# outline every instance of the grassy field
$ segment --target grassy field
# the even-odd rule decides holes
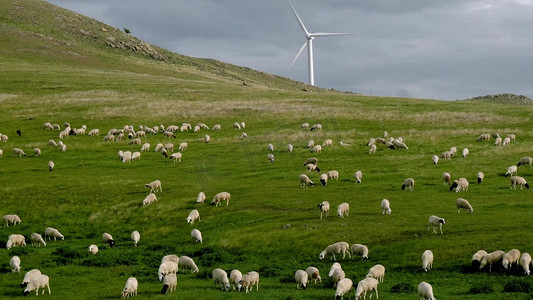
[[[211,60],[184,57],[153,46],[160,56],[109,47],[105,42],[111,34],[116,40],[137,41],[133,38],[103,24],[40,1],[3,1],[0,6],[0,102],[1,108],[0,133],[10,136],[7,142],[0,142],[4,157],[0,158],[0,215],[19,214],[22,224],[0,228],[0,298],[22,297],[21,282],[25,272],[36,267],[49,276],[52,292],[49,299],[118,299],[127,278],[134,275],[139,280],[139,299],[333,299],[335,290],[327,274],[332,263],[329,257],[320,262],[317,255],[332,242],[364,243],[370,248],[369,261],[337,258],[354,283],[364,278],[371,266],[380,263],[386,267],[385,281],[379,285],[379,299],[417,299],[416,287],[421,280],[432,284],[437,299],[530,299],[533,294],[532,277],[525,277],[517,268],[511,271],[470,272],[471,257],[478,249],[533,252],[531,212],[533,195],[530,190],[510,189],[506,169],[524,156],[533,156],[532,106],[461,101],[451,102],[433,100],[372,97],[319,89],[272,75]],[[123,164],[117,157],[118,150],[139,151],[140,145],[129,145],[129,140],[103,142],[103,135],[113,128],[168,125],[186,123],[221,124],[222,131],[176,132],[176,139],[165,139],[161,133],[142,138],[152,146],[138,161]],[[179,271],[177,291],[169,295],[159,295],[162,286],[156,278],[161,256],[173,253],[193,257],[201,271],[197,274]],[[222,292],[210,279],[212,269],[219,267],[225,270],[258,271],[261,275],[259,293]],[[66,151],[47,145],[50,138],[59,141],[58,132],[41,129],[44,122],[100,129],[101,136],[74,135],[62,140],[68,146]],[[402,137],[410,150],[392,150],[380,145],[374,155],[368,154],[367,140],[382,136],[385,130],[393,137]],[[313,265],[320,269],[323,282],[298,291],[293,272]],[[322,171],[339,170],[340,179],[319,187],[319,173],[308,173],[302,163],[310,156],[317,156]],[[50,226],[61,230],[66,240],[49,242],[46,247],[31,247],[28,236]],[[190,144],[179,164],[152,150],[157,143]],[[453,180],[464,176],[471,182],[468,192],[451,193],[440,177],[443,172],[451,173]],[[479,134],[497,132],[502,136],[515,133],[518,141],[507,146],[493,146],[493,141],[477,142]],[[163,186],[156,203],[143,207],[141,202],[148,193],[143,184],[159,178]],[[432,165],[431,158],[454,146],[460,151],[467,146],[471,154]],[[434,214],[446,219],[443,236],[427,232],[427,218]],[[29,246],[4,249],[9,233],[24,234]],[[224,190],[232,194],[229,206],[216,207],[208,205],[214,195]],[[432,271],[422,271],[420,255],[428,248],[436,255]],[[329,137],[335,144],[314,155],[305,147],[310,139],[321,145]],[[472,202],[474,213],[457,213],[454,202],[460,196]],[[327,200],[333,206],[328,217],[320,221],[317,203]],[[306,172],[317,185],[306,189],[299,188],[298,176]],[[11,273],[8,260],[14,255],[21,257],[22,273]],[[343,202],[350,203],[350,216],[342,219],[336,216],[336,206]],[[200,210],[201,222],[186,224],[187,215],[193,208]],[[112,249],[101,242],[101,233],[110,232],[117,242]],[[205,242],[197,245],[189,236],[193,227],[202,231]],[[304,122],[323,124],[323,131],[315,132],[298,128]],[[416,179],[414,191],[402,191],[400,187],[407,176]],[[381,216],[380,201],[389,198],[393,214]],[[533,167],[519,167],[518,174],[532,181]],[[129,236],[134,229],[141,233],[140,245],[134,248]],[[267,143],[274,144],[275,163],[267,161]],[[201,190],[207,195],[206,204],[193,204]],[[89,244],[97,244],[101,250],[92,257],[87,251]],[[485,181],[479,185],[474,182],[477,171],[484,171]],[[356,184],[353,175],[358,169],[364,173],[362,183]],[[24,149],[26,157],[13,157],[13,147]],[[246,130],[233,129],[232,123],[246,121]],[[47,171],[49,160],[56,162],[54,172]],[[35,158],[32,148],[41,147],[42,155]],[[293,153],[286,152],[288,142],[294,145]],[[211,135],[211,143],[204,143],[204,134]],[[242,132],[249,134],[245,140],[239,139]]]

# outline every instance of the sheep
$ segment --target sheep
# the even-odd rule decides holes
[[[12,273],[20,273],[20,266],[21,262],[19,257],[17,256],[13,256],[10,260],[10,266],[12,270]]]
[[[451,158],[451,152],[447,151],[445,151],[438,157],[445,160],[450,160]]]
[[[349,215],[349,204],[345,202],[340,204],[337,209],[337,215],[341,218],[345,217],[344,216],[348,217]]]
[[[320,168],[315,164],[312,164],[310,163],[306,165],[308,172],[317,171],[315,172],[320,172]]]
[[[138,152],[133,152],[132,155],[132,161],[135,160],[140,159],[141,157],[141,153],[137,151]]]
[[[131,240],[132,240],[135,247],[137,247],[137,245],[140,240],[140,233],[137,231],[133,231],[131,234]]]
[[[485,255],[482,259],[479,266],[479,270],[482,270],[488,263],[489,265],[489,272],[491,272],[491,268],[493,263],[497,262],[503,259],[503,257],[505,254],[505,252],[501,250],[497,250],[492,252]]]
[[[456,180],[455,180],[453,184],[450,187],[450,191],[453,191],[454,188],[456,192],[463,191],[468,191],[469,183],[466,178],[460,178]]]
[[[310,124],[308,123],[303,123],[300,125],[300,129],[309,129]]]
[[[389,200],[385,199],[384,198],[381,202],[382,214],[383,215],[385,214],[390,215],[391,213],[390,203]]]
[[[313,266],[309,266],[305,271],[307,274],[309,279],[314,280],[314,283],[317,284],[317,280],[319,282],[321,282],[321,278],[319,272],[319,270],[315,267]]]
[[[141,148],[142,153],[144,151],[149,151],[150,149],[150,144],[148,143],[144,143]]]
[[[226,201],[226,204],[228,207],[231,197],[230,193],[226,192],[219,192],[221,193],[217,193],[213,198],[211,205],[219,206],[222,201]]]
[[[478,137],[477,141],[481,141],[490,140],[490,134],[482,134]]]
[[[521,189],[524,187],[526,187],[526,189],[529,189],[529,185],[523,177],[517,176],[511,176],[511,188],[516,189],[516,186],[517,184],[520,185]]]
[[[511,142],[515,142],[516,140],[516,135],[514,134],[508,134],[506,137],[507,139],[508,137]]]
[[[230,273],[229,279],[232,284],[234,292],[235,290],[240,291],[241,289],[240,281],[242,280],[242,274],[239,270],[235,269],[233,269]]]
[[[32,247],[36,245],[40,247],[40,245],[42,245],[46,247],[46,243],[43,238],[39,233],[32,233],[31,236]]]
[[[267,160],[268,160],[272,163],[274,163],[275,159],[274,155],[272,153],[268,153],[267,156]]]
[[[322,147],[328,147],[333,145],[333,141],[330,139],[326,139],[322,145]]]
[[[468,148],[464,148],[462,151],[462,157],[465,158],[467,158],[465,157],[469,154],[469,150]]]
[[[484,178],[484,173],[482,172],[478,172],[477,175],[477,183],[479,184],[483,182]]]
[[[3,217],[4,223],[6,227],[9,227],[9,223],[13,224],[14,225],[20,224],[22,222],[18,215],[11,214],[9,215],[4,215]]]
[[[502,138],[498,136],[498,137],[495,138],[494,146],[498,146],[498,145],[502,144]]]
[[[166,275],[174,273],[175,274],[178,270],[178,265],[176,262],[172,261],[167,261],[162,263],[161,263],[158,270],[158,278],[160,282],[161,282]]]
[[[512,249],[505,253],[502,260],[502,264],[503,266],[506,270],[512,267],[513,264],[518,264],[519,262],[521,253],[520,252],[518,249]]]
[[[402,142],[398,142],[396,139],[394,145],[397,149],[404,149],[409,150],[408,146],[404,143]]]
[[[134,277],[129,277],[126,282],[125,285],[125,286],[121,294],[121,297],[124,298],[137,295],[138,286],[138,282],[136,278]]]
[[[519,262],[524,271],[524,275],[530,275],[530,270],[529,270],[531,263],[532,259],[529,253],[526,252],[522,253],[522,254]]]
[[[420,282],[418,286],[418,293],[420,297],[421,300],[425,299],[432,300],[436,300],[436,299],[433,294],[433,290],[431,285],[429,283],[425,282]]]
[[[343,258],[344,260],[346,254],[348,254],[349,258],[351,258],[351,255],[349,249],[349,244],[345,242],[338,242],[328,246],[328,247],[319,254],[319,260],[320,260],[324,259],[327,254],[328,256],[328,254],[332,256],[332,260],[336,260],[335,254],[337,253],[337,254],[341,253],[343,254]]]
[[[241,128],[240,124],[238,122],[234,122],[233,127],[234,128],[240,130]]]
[[[221,288],[221,290],[229,291],[230,289],[230,284],[227,273],[223,270],[219,268],[217,268],[213,270],[212,275],[213,280],[215,284],[219,283]],[[234,123],[237,124],[239,123]]]
[[[504,138],[502,142],[502,146],[505,146],[510,144],[511,143],[511,139],[509,137],[505,137],[507,138]]]
[[[308,280],[308,275],[306,271],[302,270],[297,270],[295,273],[295,279],[297,286],[297,288],[301,288],[305,290],[307,286]]]
[[[408,178],[404,180],[401,189],[404,190],[408,189],[412,191],[414,190],[414,188],[415,182],[413,178]]]
[[[422,261],[422,269],[426,272],[432,268],[433,260],[433,252],[430,250],[425,250],[422,255],[421,257]]]
[[[199,211],[195,209],[193,209],[189,214],[186,220],[187,220],[187,223],[194,224],[194,221],[198,219],[198,221],[201,221]]]
[[[376,150],[377,150],[377,146],[374,144],[372,144],[369,149],[368,153],[371,154],[375,154]]]
[[[287,147],[288,152],[291,153],[293,152],[293,145],[292,144],[288,144]]]
[[[315,145],[311,150],[310,152],[313,153],[321,153],[322,147],[321,145]]]
[[[457,148],[455,147],[451,147],[449,151],[450,151],[451,155],[453,156],[457,154]]]
[[[67,147],[66,146],[65,144],[61,144],[60,147],[62,152],[65,152]]]
[[[64,236],[56,229],[51,227],[47,227],[44,231],[45,239],[47,236],[50,242],[52,237],[56,240],[59,238],[59,239],[64,240]]]
[[[318,161],[318,158],[314,157],[309,157],[311,158],[307,158],[303,165],[306,166],[309,164],[312,164],[317,165]]]
[[[324,174],[321,174],[320,179],[320,183],[321,181],[322,186],[327,186],[328,176],[326,173],[322,173]]]
[[[214,131],[221,131],[221,125],[219,124],[215,124],[212,129]]]
[[[153,193],[149,193],[145,198],[142,203],[143,206],[146,206],[151,204],[152,203],[157,201],[157,198],[155,194]]]
[[[172,152],[174,148],[174,144],[172,143],[168,143],[164,144],[163,148],[161,148],[167,150],[167,152]]]
[[[177,152],[172,154],[169,156],[169,159],[173,159],[174,161],[174,163],[179,162],[181,162],[182,154],[181,152]]]
[[[437,227],[441,228],[440,229],[441,234],[443,234],[442,229],[442,225],[446,223],[445,219],[438,217],[434,215],[431,215],[428,220],[428,231],[430,231],[430,227],[432,228],[434,233],[437,234]]]
[[[310,129],[310,131],[314,131],[312,130],[318,131],[322,130],[322,124],[314,124]]]
[[[45,130],[53,130],[53,127],[51,123],[49,122],[45,122],[44,124],[43,122],[42,129]]]
[[[444,184],[450,185],[451,183],[451,176],[448,172],[444,172],[442,175],[442,177]]]
[[[161,180],[155,180],[149,183],[145,184],[145,188],[150,188],[150,192],[156,193],[157,191],[162,192]]]
[[[180,259],[177,255],[173,254],[168,254],[170,255],[164,255],[166,256],[162,257],[161,262],[162,263],[169,261],[172,261],[179,265],[179,261]]]
[[[25,247],[26,245],[24,236],[19,234],[11,234],[8,236],[8,240],[6,244],[6,249],[9,249],[16,246],[21,246]]]
[[[273,144],[269,143],[267,146],[267,150],[271,152],[275,151],[274,150],[274,148]]]
[[[55,167],[55,163],[53,161],[49,161],[48,164],[48,168],[50,172],[53,171],[54,167]]]
[[[0,149],[0,158],[3,157],[3,151],[4,150]]]
[[[333,283],[334,283],[334,288],[338,283],[338,282],[345,278],[346,276],[344,270],[341,269],[343,268],[338,268],[336,269],[335,269],[330,277]]]
[[[474,270],[478,269],[481,261],[486,254],[487,256],[487,252],[484,250],[478,250],[472,257],[472,269]]]
[[[512,174],[517,175],[517,167],[516,165],[512,165],[507,168],[507,173],[506,171],[505,176],[512,175],[510,176],[514,175]]]
[[[187,269],[191,270],[192,273],[198,273],[199,271],[199,269],[193,260],[189,257],[184,255],[179,258],[179,262],[178,266],[183,269]]]
[[[307,148],[311,149],[312,148],[315,146],[314,140],[309,140],[307,144]]]
[[[109,135],[105,135],[103,140],[104,142],[109,141],[114,141],[115,139],[115,135],[111,134],[107,134]],[[61,136],[60,137],[61,139]]]
[[[41,155],[41,150],[38,148],[34,148],[33,150],[34,156],[38,157],[39,156]]]
[[[330,268],[330,270],[328,274],[328,278],[329,277],[331,278],[336,269],[342,269],[341,265],[337,262],[334,262]]]
[[[472,212],[473,214],[473,209],[470,203],[465,199],[461,198],[457,198],[456,201],[455,201],[458,213],[460,213],[460,209],[462,209],[469,210],[471,214]]]
[[[249,290],[249,287],[251,292],[254,284],[256,287],[256,291],[258,291],[259,279],[259,273],[258,273],[254,271],[251,271],[246,274],[242,276],[241,283],[240,283],[243,289],[244,287],[247,294]]]
[[[99,249],[97,245],[93,244],[91,244],[88,248],[88,252],[93,255],[96,255],[98,253]]]
[[[51,294],[49,282],[49,278],[47,275],[41,274],[35,276],[31,278],[23,292],[24,296],[28,295],[31,291],[35,290],[36,291],[36,295],[37,297],[40,288],[42,288],[42,294],[46,293],[45,292],[45,289],[47,286],[49,294]]]
[[[111,247],[113,247],[115,243],[114,239],[113,239],[112,235],[106,232],[105,231],[102,235],[102,242],[109,245]]]
[[[328,201],[324,201],[318,204],[318,208],[319,208],[321,212],[320,217],[321,220],[323,216],[323,214],[326,218],[330,208],[330,205]]]
[[[438,164],[439,158],[437,155],[433,155],[432,158],[433,165],[434,163],[435,165]]]
[[[188,144],[187,142],[183,142],[179,144],[178,152],[179,151],[184,151],[188,149]]]
[[[356,255],[362,256],[361,257],[362,260],[367,260],[369,251],[367,246],[366,245],[358,244],[354,244],[350,247],[351,255],[352,253],[352,257],[354,260]]]
[[[26,287],[31,279],[36,276],[41,274],[40,270],[36,269],[29,270],[31,271],[26,272],[22,282],[20,285],[21,289],[22,288]]]
[[[361,171],[359,170],[355,172],[354,175],[354,176],[356,183],[361,183],[363,175]]]
[[[335,295],[335,299],[338,300],[343,299],[343,295],[346,294],[347,294],[351,291],[353,287],[353,283],[351,279],[347,278],[343,278],[345,279],[340,280],[337,284]]]
[[[209,143],[211,138],[210,137],[209,135],[205,135],[204,138],[205,143]]]
[[[307,188],[307,186],[314,186],[314,184],[309,178],[306,174],[301,174],[299,177],[300,187],[303,188]]]
[[[98,136],[100,132],[99,129],[93,129],[89,131],[88,136]]]
[[[369,143],[368,141],[367,146],[375,145],[376,141],[376,139],[374,138],[370,138]]]
[[[161,143],[158,143],[154,149],[155,152],[161,152],[161,151],[164,147],[165,146]]]
[[[517,166],[518,166],[529,164],[527,165],[532,166],[533,162],[533,158],[529,157],[522,157],[518,163],[517,162]]]
[[[197,229],[193,229],[191,232],[191,238],[195,240],[197,244],[198,243],[202,243],[203,239],[202,241],[202,236],[201,232]]]
[[[161,294],[165,294],[169,292],[171,292],[175,290],[177,285],[177,278],[176,274],[172,273],[166,275],[163,280],[163,287],[161,291]]]
[[[130,151],[124,151],[123,154],[122,162],[124,163],[129,162],[133,161],[132,160],[132,152]]]
[[[378,289],[377,291],[378,282],[379,281],[374,278],[370,277],[367,277],[362,280],[358,282],[356,289],[355,296],[355,300],[360,299],[361,295],[363,295],[363,298],[366,299],[366,293],[369,292],[375,291],[376,297],[377,300],[378,296]],[[372,295],[373,294],[370,294],[370,299]]]
[[[339,144],[344,147],[349,146],[351,145],[347,143],[345,143],[342,141],[340,141]]]
[[[199,192],[199,193],[197,197],[197,201],[196,199],[195,204],[198,203],[204,203],[205,201],[205,199],[206,197],[204,192]]]
[[[26,155],[22,149],[18,148],[13,148],[13,152],[14,156],[20,156],[18,157],[26,156]]]

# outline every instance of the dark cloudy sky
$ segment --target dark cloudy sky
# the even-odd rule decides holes
[[[533,98],[533,0],[382,0],[290,0],[309,32],[358,32],[357,36],[327,37],[314,39],[315,84],[321,87],[381,96],[395,96],[451,100],[491,94],[506,93],[522,94]],[[155,1],[137,0],[48,0],[52,3],[104,22],[114,27],[130,29],[134,36],[177,53],[197,57],[212,58],[305,82],[308,81],[306,51],[302,54],[287,74],[287,69],[305,38],[286,0],[159,0]]]

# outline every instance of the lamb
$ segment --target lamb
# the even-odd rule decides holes
[[[36,291],[36,295],[37,297],[40,288],[42,288],[42,294],[46,293],[45,292],[45,289],[47,286],[49,294],[51,294],[49,283],[49,277],[46,275],[42,274],[32,277],[31,279],[28,283],[23,293],[24,296],[28,295],[31,291]]]
[[[337,213],[340,218],[343,218],[344,216],[348,217],[349,215],[349,204],[345,202],[340,204],[337,209]]]
[[[148,151],[150,150],[150,144],[148,143],[144,143],[141,148],[141,152]]]
[[[93,129],[89,131],[88,136],[98,136],[100,132],[99,129]]]
[[[104,232],[102,235],[102,240],[103,242],[108,244],[111,247],[113,247],[115,243],[114,239],[113,238],[110,233]]]
[[[21,262],[19,257],[17,256],[13,256],[10,260],[10,266],[12,270],[12,273],[20,273],[20,266]]]
[[[45,122],[44,124],[43,122],[42,129],[45,130],[53,130],[53,127],[51,123],[49,122]]]
[[[179,145],[178,151],[184,151],[188,149],[188,143],[186,142],[181,142]]]
[[[511,176],[511,188],[516,189],[516,187],[517,183],[521,188],[526,187],[526,189],[529,189],[529,185],[523,177],[517,176]]]
[[[13,148],[14,157],[15,156],[20,156],[18,157],[26,156],[26,155],[22,149],[18,148]]]
[[[465,158],[467,158],[465,157],[469,154],[469,150],[468,148],[464,148],[462,151],[462,157]]]
[[[439,158],[441,158],[445,160],[447,160],[451,159],[451,152],[447,151],[446,151],[442,153]]]
[[[222,201],[226,201],[227,207],[229,204],[229,200],[230,202],[231,197],[230,193],[226,192],[221,192],[217,194],[213,197],[211,204],[212,205],[219,206]]]
[[[171,159],[174,159],[174,163],[179,162],[181,162],[182,154],[181,152],[177,152],[172,154],[168,157]]]
[[[391,213],[390,203],[389,200],[385,199],[384,198],[381,202],[382,214],[385,214],[390,215]]]
[[[455,147],[451,147],[450,150],[449,150],[452,156],[457,154],[457,148]]]
[[[210,137],[209,135],[205,135],[204,138],[205,143],[209,143],[211,138]]]
[[[241,128],[240,124],[238,122],[234,122],[233,127],[233,128],[238,129],[240,130]]]
[[[480,184],[484,179],[484,173],[482,172],[478,172],[477,175],[477,183]]]
[[[9,215],[4,215],[3,218],[5,226],[8,227],[10,223],[14,225],[20,224],[22,222],[18,215],[11,214]]]
[[[314,157],[309,157],[311,158],[307,158],[303,165],[306,166],[309,164],[312,164],[317,165],[318,161],[318,158]]]
[[[326,173],[322,173],[324,174],[321,174],[320,179],[320,183],[321,181],[322,186],[327,186],[328,176]]]
[[[217,268],[213,270],[212,275],[213,280],[215,284],[219,283],[221,287],[221,290],[229,291],[230,289],[230,284],[227,273],[223,270],[219,268]],[[237,124],[239,123],[234,123]]]
[[[267,150],[271,152],[275,151],[274,150],[274,148],[273,144],[269,143],[267,146]]]
[[[338,180],[339,176],[339,172],[336,170],[331,170],[326,173],[328,178],[329,179],[333,179]]]
[[[198,273],[199,271],[199,270],[193,259],[192,259],[189,257],[184,255],[179,258],[179,262],[178,266],[183,269],[187,269],[191,270],[192,273]]]
[[[145,188],[150,188],[150,192],[152,192],[154,193],[159,191],[162,192],[161,181],[159,180],[155,180],[147,184],[145,184]]]
[[[131,160],[133,160],[131,161],[136,160],[141,158],[141,153],[137,151],[138,152],[133,152],[132,155]]]
[[[323,214],[326,218],[330,208],[330,205],[328,201],[324,201],[318,204],[318,208],[319,208],[321,212],[320,217],[321,220],[323,216]]]
[[[301,174],[299,178],[300,186],[302,188],[307,188],[307,186],[314,186],[314,183],[310,180],[308,176],[304,174]]]
[[[22,288],[26,287],[31,279],[36,276],[41,274],[40,270],[36,269],[29,270],[31,271],[26,272],[22,282],[20,285],[21,289]]]
[[[502,264],[503,266],[506,270],[512,267],[513,264],[517,264],[518,265],[520,258],[521,253],[520,252],[518,249],[513,249],[504,254],[502,261]]]
[[[366,245],[358,244],[353,244],[350,249],[352,256],[352,258],[356,259],[355,258],[356,255],[360,255],[362,260],[367,260],[369,251],[367,246]]]
[[[491,272],[491,267],[493,263],[502,260],[504,255],[505,255],[505,252],[501,250],[497,250],[487,254],[483,257],[481,261],[479,266],[479,270],[482,270],[488,263],[489,265],[489,272]]]
[[[458,213],[460,213],[460,209],[462,209],[469,210],[471,214],[472,212],[473,214],[473,209],[470,203],[465,199],[461,198],[457,198],[456,201],[455,201]]]
[[[414,179],[412,178],[408,178],[406,179],[405,179],[402,185],[401,189],[404,190],[408,189],[412,191],[413,191],[415,183]]]
[[[363,175],[361,171],[359,170],[355,172],[354,175],[356,182],[357,183],[361,183]]]
[[[55,163],[53,161],[49,161],[48,164],[48,168],[50,172],[53,171],[54,167],[55,167]]]
[[[146,206],[151,204],[152,203],[157,201],[157,198],[155,194],[153,193],[149,193],[145,198],[142,203],[143,206]]]
[[[437,155],[433,155],[432,158],[433,165],[434,163],[435,165],[438,164],[439,158]]]
[[[321,278],[319,272],[319,271],[316,267],[310,266],[305,271],[307,274],[309,279],[314,280],[314,283],[317,284],[317,280],[319,282],[321,282]]]
[[[310,129],[310,131],[314,131],[312,130],[318,131],[322,130],[322,124],[314,124]]]
[[[314,140],[309,140],[307,144],[307,148],[313,148],[315,145]]]
[[[25,247],[26,245],[24,236],[19,234],[11,234],[8,236],[8,240],[6,244],[6,249],[9,249],[15,246],[21,246]]]
[[[320,168],[315,164],[312,164],[310,163],[306,165],[308,172],[317,171],[315,172],[320,172]]]
[[[171,274],[175,274],[178,270],[178,265],[176,262],[172,261],[167,261],[162,263],[161,263],[158,270],[158,278],[160,282],[161,282],[166,275]]]
[[[507,137],[503,139],[502,146],[505,146],[510,144],[511,143],[511,139],[508,137]]]
[[[202,236],[201,232],[197,229],[193,229],[191,232],[191,238],[195,240],[198,243],[202,243]]]
[[[158,143],[154,149],[155,152],[160,152],[164,147],[165,146],[161,143]]]
[[[523,253],[522,254],[520,260],[520,262],[519,262],[522,267],[524,271],[524,275],[530,275],[530,270],[529,270],[531,263],[532,259],[529,253],[525,252]]]
[[[369,149],[368,153],[371,154],[375,154],[376,150],[377,150],[377,146],[374,144],[372,144]]]
[[[429,283],[425,282],[421,282],[418,286],[418,291],[420,298],[421,299],[436,300],[436,299],[433,294],[433,290],[431,285]]]
[[[510,176],[514,175],[512,174],[517,175],[517,167],[516,165],[512,165],[507,168],[507,173],[506,171],[505,176],[512,175]]]
[[[34,156],[38,157],[39,156],[41,155],[41,150],[38,148],[34,148],[33,150]]]
[[[177,285],[177,278],[176,274],[172,273],[166,275],[163,280],[163,287],[161,291],[161,294],[166,294],[175,290]]]
[[[292,144],[288,144],[287,147],[288,152],[291,153],[293,152],[293,145]]]
[[[272,163],[274,163],[275,159],[274,155],[272,153],[268,153],[267,156],[267,160],[268,160]]]
[[[99,250],[98,246],[94,244],[91,244],[88,248],[88,252],[93,255],[97,254]]]
[[[300,125],[300,129],[309,129],[310,124],[308,123],[303,123]]]
[[[187,220],[187,223],[194,224],[194,221],[198,219],[198,221],[201,221],[199,211],[195,209],[193,209],[189,214],[186,220]]]
[[[308,282],[308,275],[306,271],[302,270],[297,270],[295,273],[295,279],[297,286],[297,288],[301,288],[305,290],[307,286]]]
[[[430,227],[432,227],[434,233],[437,234],[437,227],[441,228],[440,229],[441,234],[443,234],[442,229],[442,225],[446,223],[445,219],[437,217],[438,216],[432,215],[431,215],[428,220],[428,231],[430,231]]]
[[[166,255],[161,259],[161,263],[167,262],[168,261],[172,261],[179,265],[179,261],[180,259],[177,255],[173,254],[168,254],[170,255]]]
[[[490,140],[490,134],[482,134],[478,137],[477,141],[481,141]]]
[[[40,245],[42,245],[46,247],[46,243],[43,238],[39,233],[32,233],[31,236],[32,247],[36,245],[40,247]]]
[[[205,201],[205,199],[206,197],[204,192],[199,192],[199,193],[197,197],[197,201],[196,199],[195,204],[198,203],[204,203]]]
[[[219,124],[215,124],[212,129],[214,131],[221,131],[221,125]]]
[[[451,176],[448,172],[444,172],[442,175],[442,178],[444,182],[444,184],[450,185],[451,183]]]
[[[241,284],[242,288],[245,288],[247,294],[249,290],[250,287],[250,292],[252,289],[254,284],[256,287],[256,291],[258,291],[259,279],[259,273],[258,273],[254,271],[251,271],[246,274],[242,276]]]
[[[529,157],[522,157],[518,163],[517,162],[517,166],[518,166],[529,164],[527,165],[532,166],[533,162],[533,158]]]
[[[133,242],[135,247],[137,247],[137,245],[140,240],[140,233],[137,231],[133,231],[131,234],[131,239]]]
[[[478,250],[472,257],[472,268],[473,270],[477,270],[479,267],[481,261],[486,254],[487,256],[487,252],[484,250]]]
[[[241,290],[241,286],[240,283],[242,279],[242,274],[239,270],[235,269],[230,272],[230,274],[229,279],[233,286],[233,290],[235,291],[235,290],[239,291]]]
[[[137,295],[138,286],[138,282],[136,278],[134,277],[129,277],[126,282],[123,290],[121,295],[123,299],[124,298]]]
[[[328,147],[333,145],[333,141],[330,139],[326,139],[322,145],[322,147]]]
[[[433,257],[433,252],[430,250],[425,250],[422,255],[421,257],[422,261],[422,266],[423,270],[427,272],[429,270],[432,268],[433,261],[434,255]]]
[[[327,254],[331,255],[333,260],[337,261],[336,260],[335,254],[337,253],[337,254],[341,253],[343,254],[343,258],[344,260],[346,254],[348,254],[351,259],[351,255],[349,249],[349,244],[345,242],[338,242],[328,246],[328,247],[319,254],[319,260],[320,260],[324,259]]]
[[[343,299],[343,295],[346,294],[347,294],[352,290],[353,286],[353,281],[348,278],[344,278],[337,283],[337,286],[335,294],[335,299],[338,300]]]
[[[366,299],[366,293],[369,292],[375,291],[376,297],[377,300],[378,296],[378,289],[377,291],[378,282],[379,281],[374,278],[370,277],[368,277],[358,282],[355,294],[355,300],[360,299],[361,295],[363,295],[363,298]],[[372,295],[371,293],[370,297],[370,299]]]
[[[454,188],[456,192],[463,191],[468,191],[469,183],[466,178],[460,178],[456,180],[455,180],[453,184],[450,186],[450,190],[451,192]]]

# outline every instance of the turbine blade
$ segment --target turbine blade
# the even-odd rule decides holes
[[[299,56],[305,48],[307,44],[307,40],[300,48],[296,54],[292,62],[286,72],[287,73],[289,72],[292,67]]]
[[[316,37],[333,36],[340,36],[353,35],[357,35],[357,33],[323,33],[319,32],[317,33],[310,33],[309,36],[312,37]]]
[[[309,35],[309,33],[306,28],[302,21],[298,15],[295,9],[291,3],[289,2],[290,5],[295,16],[296,17],[300,27],[301,27],[302,31],[307,35],[305,36]]]

